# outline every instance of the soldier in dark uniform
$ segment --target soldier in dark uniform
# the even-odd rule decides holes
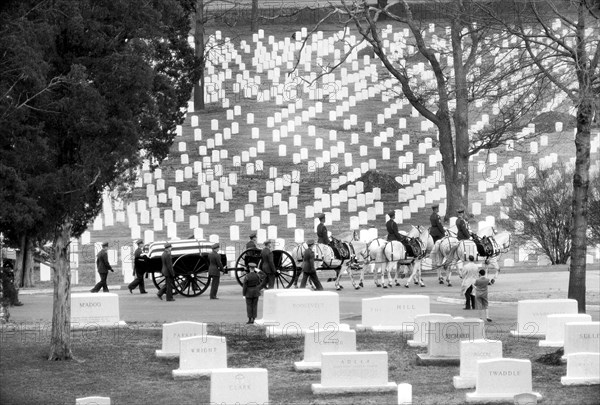
[[[246,245],[246,249],[258,249],[257,245],[256,244],[256,237],[257,237],[256,233],[254,233],[249,236],[250,240],[251,241],[248,241]]]
[[[171,254],[172,245],[167,242],[164,246],[164,250],[161,256],[161,260],[162,266],[161,270],[163,275],[165,278],[165,283],[157,293],[157,297],[162,300],[162,296],[166,293],[167,301],[175,301],[172,295],[172,292],[174,284],[174,272]]]
[[[143,243],[145,243],[140,238],[137,242],[137,248],[134,253],[134,266],[133,275],[137,277],[128,285],[129,292],[133,294],[133,290],[139,286],[140,294],[146,294],[144,282],[143,278],[145,274],[141,265],[141,259]]]
[[[218,252],[219,247],[220,247],[219,243],[214,243],[212,246],[212,252],[209,253],[208,256],[209,265],[208,270],[211,287],[210,294],[210,299],[218,299],[217,294],[220,282],[220,277],[223,270],[223,266],[221,261],[221,257]]]
[[[397,224],[394,219],[395,217],[395,211],[391,211],[388,213],[389,219],[386,223],[386,229],[388,233],[387,238],[388,241],[392,241],[395,240],[403,242],[405,241],[406,237],[400,234],[398,230]]]
[[[457,239],[462,240],[467,240],[471,239],[471,233],[469,229],[467,221],[464,218],[464,209],[460,209],[457,211],[458,217],[456,221],[457,231]]]
[[[318,226],[317,227],[317,238],[318,238],[317,242],[322,244],[329,245],[329,242],[328,231],[325,225],[325,214],[320,214],[318,217],[320,222]]]
[[[314,286],[317,291],[322,291],[323,289],[322,285],[316,273],[315,264],[315,256],[311,246],[315,245],[313,240],[308,240],[307,242],[308,248],[304,251],[303,256],[302,269],[303,273],[303,277],[299,288],[305,288],[308,279],[310,279]]]
[[[442,220],[438,213],[440,205],[436,204],[431,207],[433,211],[430,217],[430,222],[431,228],[430,226],[429,232],[432,238],[434,243],[438,240],[444,237],[445,233],[445,230],[442,224]]]
[[[273,254],[270,248],[272,243],[271,239],[264,242],[264,247],[261,252],[261,271],[265,273],[266,276],[261,284],[260,288],[265,288],[266,285],[268,289],[274,288],[276,275],[276,268],[274,262]]]
[[[260,295],[260,284],[261,286],[260,278],[256,272],[256,263],[249,263],[249,269],[250,271],[246,274],[243,285],[243,295],[246,301],[246,305],[248,320],[247,324],[253,324],[257,316],[257,311],[258,303]]]
[[[104,292],[109,292],[107,281],[108,271],[114,272],[108,260],[107,249],[108,251],[108,242],[104,242],[100,251],[97,255],[96,263],[98,272],[100,276],[100,281],[89,292],[96,293],[102,288]]]

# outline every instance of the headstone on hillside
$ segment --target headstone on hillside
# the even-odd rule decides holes
[[[565,324],[564,351],[563,360],[566,360],[567,356],[574,353],[583,352],[600,352],[600,322],[570,322]]]
[[[126,323],[120,319],[119,304],[119,296],[114,293],[77,293],[71,295],[71,328],[76,330],[81,329],[104,327],[121,327],[126,326]]]
[[[333,326],[329,329],[311,330],[305,333],[304,342],[304,357],[302,361],[293,363],[296,371],[317,370],[321,370],[321,354],[333,352],[356,352],[356,332],[353,330],[339,330]]]
[[[379,297],[362,299],[362,322],[356,326],[357,330],[389,331],[410,332],[414,329],[414,321],[416,315],[430,314],[430,300],[429,296],[421,295],[391,295]]]
[[[360,352],[322,353],[321,382],[311,386],[313,394],[332,394],[355,393],[378,392],[392,392],[397,390],[397,384],[388,381],[388,354],[384,351],[376,351],[372,352]]]
[[[511,330],[510,335],[528,338],[537,338],[544,337],[546,333],[547,321],[546,316],[553,314],[578,314],[577,301],[573,299],[541,299],[537,300],[518,300],[517,326],[516,330]]]
[[[227,349],[225,337],[217,336],[204,335],[180,339],[180,347],[179,368],[172,371],[173,379],[192,379],[201,376],[209,376],[213,370],[227,368]]]
[[[482,320],[474,318],[455,318],[451,321],[430,322],[429,331],[428,352],[425,354],[417,354],[417,365],[458,365],[460,362],[460,341],[473,341],[484,338],[484,325]]]
[[[453,384],[456,389],[474,388],[476,386],[477,372],[477,360],[486,360],[502,358],[502,342],[498,340],[491,340],[481,339],[472,341],[460,341],[460,376],[453,376]]]
[[[448,321],[452,321],[453,317],[448,314],[442,314],[433,313],[427,314],[415,315],[413,333],[413,339],[407,341],[407,344],[412,347],[427,347],[429,338],[430,322]]]
[[[526,393],[534,394],[540,400],[542,396],[538,393],[533,391],[532,384],[532,370],[530,360],[504,358],[502,359],[480,360],[477,363],[477,374],[476,391],[473,393],[466,393],[466,403],[497,402],[509,401],[513,402],[515,395]]]
[[[179,357],[180,349],[180,339],[184,338],[207,335],[207,324],[203,323],[183,321],[180,322],[168,323],[163,324],[162,337],[162,347],[160,350],[156,350],[156,357],[163,358],[175,358]]]
[[[227,369],[212,370],[210,380],[210,404],[269,404],[268,385],[268,373],[267,369],[261,368],[231,368]]]
[[[110,397],[92,396],[88,397],[80,398],[76,398],[76,405],[111,405],[111,401]]]
[[[600,352],[580,352],[567,355],[567,375],[562,377],[561,378],[561,385],[596,385],[600,384]]]
[[[552,314],[547,316],[547,326],[546,339],[542,340],[538,343],[540,347],[564,347],[564,340],[565,324],[569,322],[592,322],[592,317],[588,314]]]

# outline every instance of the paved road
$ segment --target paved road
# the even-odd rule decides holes
[[[130,294],[126,288],[113,287],[112,291],[119,295],[121,319],[131,324],[140,323],[144,324],[153,323],[159,325],[165,322],[184,321],[182,320],[215,323],[240,323],[246,321],[245,310],[245,302],[241,295],[241,287],[233,280],[227,280],[225,276],[219,291],[220,300],[209,300],[208,294],[192,298],[177,297],[175,302],[160,301],[155,294],[156,290],[153,286],[149,289],[150,293],[145,295],[137,293]],[[424,279],[428,287],[411,286],[411,288],[397,287],[385,289],[375,287],[371,277],[363,289],[354,290],[348,280],[342,283],[346,288],[340,292],[340,315],[343,322],[353,326],[361,321],[361,299],[391,294],[424,294],[431,297],[431,313],[448,313],[456,316],[477,315],[463,310],[458,278],[453,287],[438,284],[433,276],[429,276]],[[553,292],[566,299],[568,287],[568,271],[558,272],[529,272],[502,274],[495,285],[490,288],[490,316],[498,323],[505,323],[517,322],[517,303],[494,303],[494,293],[522,291],[525,299],[527,290],[532,289]],[[49,329],[52,313],[52,295],[49,290],[33,293],[24,292],[20,296],[25,306],[11,308],[11,321],[20,324],[38,323]],[[600,292],[600,271],[588,271],[587,284],[588,291]],[[587,312],[597,321],[600,317],[600,307],[596,305],[588,306]],[[326,290],[335,291],[333,283],[323,283]],[[74,287],[74,292],[87,291],[90,287]],[[262,299],[259,308],[259,319],[262,312]]]

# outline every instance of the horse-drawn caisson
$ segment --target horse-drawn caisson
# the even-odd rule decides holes
[[[204,241],[199,241],[192,239],[170,241],[172,248],[171,253],[175,275],[174,282],[174,291],[184,296],[189,297],[201,295],[209,287],[210,283],[208,272],[208,254],[212,249],[212,243]],[[145,247],[144,252],[137,263],[147,274],[151,274],[154,284],[159,290],[166,281],[161,271],[161,257],[166,241],[151,243]],[[298,270],[294,261],[289,253],[279,250],[273,250],[274,261],[277,269],[276,288],[290,288],[298,276]],[[220,253],[222,263],[224,267],[224,272],[234,271],[236,278],[241,285],[249,269],[249,263],[253,262],[258,265],[260,264],[260,249],[251,249],[243,252],[237,260],[234,268],[227,268],[227,257],[224,253]]]

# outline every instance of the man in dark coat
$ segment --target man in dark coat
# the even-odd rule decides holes
[[[157,294],[158,298],[162,300],[162,296],[166,293],[167,301],[175,301],[172,295],[172,292],[174,284],[174,272],[171,254],[172,245],[167,242],[164,246],[164,250],[161,256],[162,268],[162,273],[165,278],[165,284],[161,288]]]
[[[388,233],[387,238],[388,241],[392,241],[395,240],[403,242],[406,238],[406,237],[400,234],[398,230],[397,224],[394,219],[395,219],[395,211],[391,211],[388,213],[389,219],[386,223],[386,229]]]
[[[320,222],[318,226],[317,227],[317,238],[318,238],[317,242],[322,244],[329,245],[330,241],[329,243],[328,231],[325,225],[325,214],[320,214],[318,217]]]
[[[467,221],[464,218],[464,209],[460,209],[457,211],[458,217],[456,221],[457,233],[457,239],[462,240],[467,240],[471,239],[471,233],[469,229]]]
[[[212,246],[212,251],[208,255],[209,266],[208,268],[209,278],[211,286],[210,295],[210,299],[218,299],[217,294],[220,282],[220,277],[223,270],[223,265],[221,261],[221,257],[218,251],[219,247],[220,247],[219,243],[214,243]]]
[[[445,233],[445,230],[442,224],[442,220],[438,213],[440,205],[436,204],[431,207],[433,211],[430,217],[430,227],[429,232],[432,238],[434,243],[438,240],[444,237]]]
[[[261,270],[266,276],[261,284],[261,288],[265,288],[266,285],[268,289],[273,289],[275,285],[276,273],[276,268],[274,262],[273,254],[270,248],[272,243],[271,239],[264,242],[264,247],[261,252]]]
[[[144,282],[144,271],[141,265],[142,261],[143,260],[141,256],[142,254],[143,240],[139,239],[136,243],[137,243],[137,248],[134,253],[134,268],[133,275],[137,277],[128,285],[129,292],[133,294],[133,290],[139,286],[140,294],[146,294]]]
[[[256,272],[256,263],[249,263],[249,271],[244,278],[243,289],[243,295],[246,301],[246,305],[248,320],[247,324],[253,324],[257,316],[257,310],[260,293],[260,286],[261,284],[259,275]]]
[[[323,290],[323,288],[318,277],[316,273],[315,264],[315,256],[311,246],[315,245],[313,240],[308,240],[307,242],[308,248],[304,251],[303,256],[302,269],[303,273],[303,277],[299,288],[306,288],[307,279],[311,278],[310,279],[314,286],[316,290],[321,291]]]
[[[108,242],[102,242],[102,248],[97,255],[96,262],[97,270],[100,276],[100,280],[89,292],[96,293],[102,288],[104,292],[109,292],[107,281],[108,271],[114,272],[108,260],[107,249],[108,251]]]
[[[257,245],[256,244],[256,237],[257,237],[256,233],[254,233],[249,236],[250,240],[251,241],[248,241],[246,245],[246,249],[258,249]]]

